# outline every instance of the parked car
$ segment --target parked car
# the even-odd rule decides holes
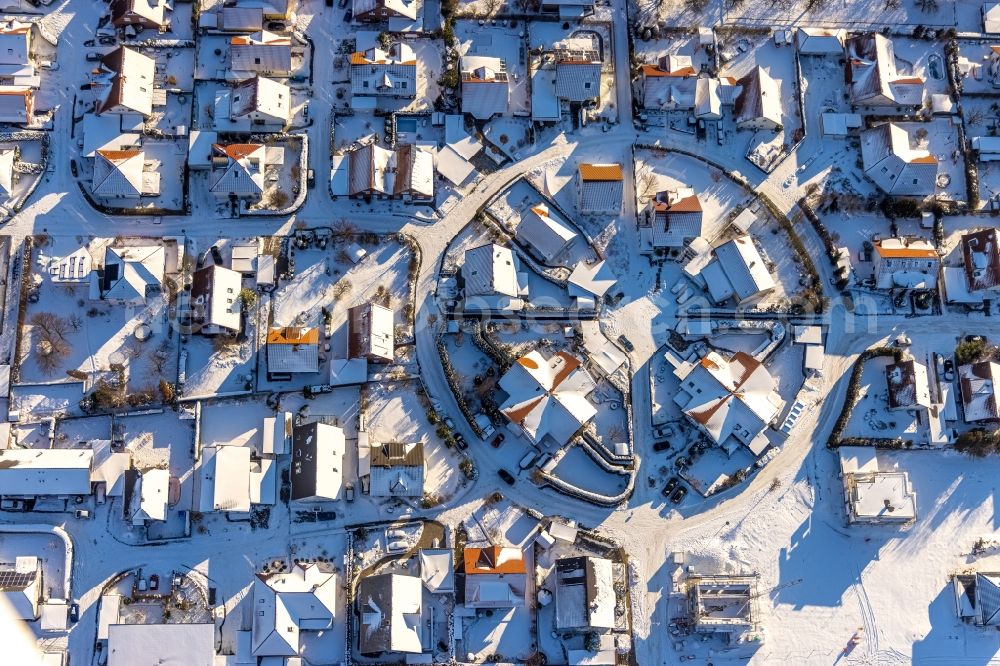
[[[84,41],[83,46],[86,47],[91,47],[95,46],[97,40],[93,39],[89,39],[89,40]]]
[[[668,450],[671,448],[670,442],[666,440],[662,440],[654,443],[653,448],[654,452],[660,452]]]
[[[534,451],[529,451],[519,462],[519,469],[525,470],[531,467],[535,463],[540,454]]]
[[[90,62],[94,62],[99,61],[103,58],[103,53],[92,51],[87,53],[85,57],[86,61]]]
[[[287,28],[286,24],[280,21],[269,21],[267,24],[267,30],[273,32],[284,32]]]
[[[455,424],[452,418],[450,417],[446,417],[443,421],[444,425],[448,428],[452,430],[456,429],[455,428]]]
[[[406,533],[401,529],[391,529],[386,532],[387,539],[397,540],[406,538]]]
[[[75,602],[70,605],[69,610],[68,616],[71,623],[76,623],[79,619],[79,604]]]
[[[350,502],[355,500],[355,491],[354,487],[352,483],[345,484],[345,499]]]
[[[150,576],[149,583],[149,589],[152,591],[157,591],[159,588],[159,578],[158,574],[154,574]]]
[[[498,470],[498,474],[503,481],[509,485],[514,485],[516,480],[514,476],[510,472],[502,468]]]
[[[671,503],[675,504],[680,504],[683,500],[687,493],[687,488],[684,486],[678,486],[671,495],[669,499]]]
[[[505,435],[502,433],[498,433],[491,441],[491,446],[494,448],[499,448],[505,439]]]
[[[114,45],[116,42],[115,36],[101,35],[98,38],[98,43],[102,45]]]
[[[944,379],[947,381],[953,381],[955,377],[954,373],[955,369],[954,362],[950,359],[945,359],[943,363],[944,373]]]
[[[4,499],[0,501],[0,510],[15,511],[25,511],[27,508],[26,501],[19,499]]]
[[[393,552],[403,551],[408,548],[406,541],[399,540],[389,543],[387,547],[389,551],[395,551]]]
[[[617,339],[620,344],[625,348],[627,352],[633,352],[635,348],[633,344],[627,339],[625,335],[620,335]]]
[[[468,448],[468,444],[463,435],[457,433],[454,438],[456,445],[460,450],[464,450]]]
[[[93,516],[90,511],[86,509],[77,509],[75,512],[75,517],[79,519],[89,519]]]
[[[314,169],[309,168],[307,172],[307,186],[310,190],[315,187],[315,173]]]
[[[40,60],[38,64],[39,68],[54,71],[59,69],[59,63],[54,61],[48,60]]]
[[[673,492],[680,482],[679,477],[673,477],[668,480],[661,493],[665,496],[669,498],[672,492]]]
[[[308,121],[309,117],[310,109],[310,105],[308,101],[303,104],[302,110],[302,114],[303,120]]]

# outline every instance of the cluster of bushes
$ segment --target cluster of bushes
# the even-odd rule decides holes
[[[450,389],[464,417],[478,437],[482,438],[484,434],[482,430],[475,421],[474,417],[465,400],[460,386],[458,380],[457,374],[452,364],[442,341],[438,339],[436,345],[443,371]]]
[[[956,450],[974,457],[980,458],[991,454],[1000,453],[1000,431],[996,430],[992,431],[988,431],[984,429],[975,429],[962,433],[956,440],[954,446]]]
[[[861,383],[865,363],[875,358],[892,356],[897,363],[903,358],[901,350],[888,347],[876,347],[867,350],[859,356],[853,367],[841,412],[835,424],[828,441],[828,447],[833,448],[848,444],[851,440],[843,439],[842,435],[848,423],[860,393]]]

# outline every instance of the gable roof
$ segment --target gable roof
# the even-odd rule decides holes
[[[922,103],[924,89],[923,80],[918,77],[902,75],[897,71],[892,40],[879,33],[870,33],[849,38],[846,43],[849,66],[848,71],[853,101],[857,104],[873,106],[892,105],[918,106]]]
[[[740,236],[725,243],[715,249],[716,260],[738,300],[743,301],[775,288],[776,284],[756,246],[750,236]]]
[[[253,616],[251,649],[254,657],[281,656],[295,656],[299,655],[300,631],[320,631],[331,627],[335,617],[338,582],[335,573],[322,571],[317,563],[297,562],[288,573],[257,574],[253,584]]]
[[[239,83],[233,87],[230,96],[230,114],[233,119],[253,115],[264,116],[282,122],[287,122],[290,115],[291,90],[288,86],[272,79],[261,76],[257,76]]]
[[[323,423],[316,422],[294,427],[292,441],[291,500],[336,500],[340,498],[343,482],[343,470],[346,447],[344,431],[339,427]]]
[[[1000,364],[990,361],[985,361],[961,366],[957,369],[963,403],[965,420],[970,422],[996,419],[1000,418],[1000,403],[997,399],[997,382],[1000,378]]]
[[[471,547],[466,547],[464,551],[464,572],[468,575],[511,574],[523,574],[527,572],[522,550],[514,547],[503,547],[496,545],[481,548]]]
[[[465,296],[502,294],[514,298],[519,296],[520,291],[518,283],[517,272],[518,263],[511,248],[496,244],[488,244],[466,250],[462,270],[462,275],[465,282]]]
[[[240,296],[242,277],[240,273],[218,265],[210,265],[197,270],[192,274],[191,295],[192,303],[196,310],[200,309],[199,315],[202,323],[218,326],[233,331],[239,331],[241,323],[241,301]]]
[[[357,597],[359,619],[359,646],[361,654],[374,654],[386,652],[420,653],[423,649],[421,624],[422,620],[422,586],[420,577],[394,574],[381,574],[362,578],[358,586]]]
[[[865,175],[883,191],[892,195],[924,196],[935,193],[938,168],[937,160],[925,149],[911,147],[911,139],[908,131],[898,124],[888,123],[861,131],[862,157]]]
[[[781,93],[777,82],[762,67],[758,66],[738,81],[741,91],[736,99],[734,110],[735,110],[737,123],[746,123],[766,121],[774,125],[782,125]]]
[[[165,254],[162,246],[133,246],[113,247],[109,245],[105,249],[103,282],[101,286],[104,297],[109,300],[131,302],[144,302],[148,293],[159,289],[165,269]]]
[[[168,7],[166,0],[111,0],[110,8],[112,19],[112,26],[121,27],[128,25],[139,25],[150,28],[158,28],[165,27],[169,22],[166,17],[166,11]]]
[[[99,115],[106,112],[132,111],[148,117],[152,113],[155,70],[155,60],[125,46],[121,46],[108,53],[101,59],[98,77],[108,89],[103,101],[99,104],[95,112]]]
[[[285,327],[270,328],[267,339],[267,351],[268,371],[274,373],[317,372],[319,368],[319,334],[317,328]]]
[[[969,291],[976,291],[1000,287],[1000,235],[995,228],[989,228],[963,235],[961,239],[964,270]]]
[[[505,61],[495,57],[465,55],[460,60],[460,68],[462,84],[462,111],[471,115],[477,119],[488,119],[494,115],[507,112],[509,104],[509,84]]]

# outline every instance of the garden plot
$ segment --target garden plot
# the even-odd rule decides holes
[[[751,27],[764,28],[799,24],[806,16],[810,24],[852,29],[856,31],[884,26],[900,29],[904,26],[918,26],[948,28],[955,27],[957,18],[956,6],[965,3],[947,2],[936,2],[926,10],[920,8],[921,2],[886,2],[882,0],[851,0],[847,2],[811,2],[807,0],[795,0],[788,2],[773,3],[765,2],[741,2],[734,6],[724,2],[724,23]]]
[[[595,462],[588,452],[578,445],[571,445],[561,450],[562,455],[558,456],[556,466],[549,472],[554,476],[576,487],[608,497],[618,496],[626,488],[629,476],[627,472],[620,474],[609,472]]]
[[[39,592],[44,600],[66,599],[68,590],[65,589],[67,563],[72,565],[72,561],[68,562],[64,541],[54,534],[3,532],[0,527],[0,562],[13,565],[17,557],[26,556],[38,557],[42,568],[42,577],[43,585]]]
[[[119,417],[115,425],[115,438],[123,441],[124,450],[131,452],[133,465],[138,469],[160,468],[169,469],[171,477],[180,480],[180,491],[178,503],[170,508],[176,511],[187,511],[192,510],[194,453],[194,420],[179,418],[177,413],[168,410],[157,413]]]
[[[200,443],[202,447],[223,445],[244,446],[261,451],[263,440],[262,430],[265,418],[274,416],[276,412],[261,400],[251,399],[237,399],[239,400],[218,401],[202,405],[200,427]]]
[[[636,16],[636,23],[643,26],[661,23],[666,26],[688,29],[692,26],[712,26],[721,24],[724,16],[723,8],[725,0],[709,0],[699,3],[693,3],[688,0],[629,0],[630,15]]]
[[[256,357],[254,344],[252,338],[240,341],[228,336],[215,336],[211,338],[199,335],[191,335],[184,344],[186,381],[183,387],[183,395],[188,399],[249,392],[253,387],[253,381]]]
[[[636,37],[633,41],[633,52],[636,59],[640,62],[646,64],[657,64],[660,57],[668,55],[686,55],[691,57],[694,69],[698,71],[711,66],[712,58],[700,43],[697,31],[684,30],[669,33],[662,37],[647,40]]]
[[[415,443],[422,442],[424,446],[424,463],[425,469],[424,498],[437,498],[444,501],[453,496],[460,483],[464,483],[464,475],[458,470],[459,455],[446,447],[434,431],[426,418],[427,409],[416,392],[416,384],[394,385],[372,384],[368,386],[365,414],[366,429],[373,444],[391,442]]]
[[[443,342],[450,362],[455,371],[465,400],[475,414],[483,410],[480,406],[483,398],[494,389],[499,378],[496,365],[474,342],[471,335],[462,331],[442,337]]]
[[[728,488],[738,483],[740,478],[735,476],[738,472],[746,470],[754,465],[756,458],[746,447],[740,446],[731,455],[727,455],[725,451],[718,447],[710,447],[700,454],[689,457],[692,464],[680,475],[688,482],[692,489],[706,497],[714,493]]]
[[[912,412],[905,410],[890,410],[888,406],[888,388],[886,376],[886,367],[894,362],[892,357],[877,357],[866,362],[863,369],[858,402],[855,405],[843,434],[845,438],[854,437],[870,439],[900,439],[904,441],[926,442],[929,436],[925,418],[918,417]]]
[[[109,376],[113,365],[120,368],[130,394],[144,393],[143,401],[149,401],[148,392],[156,391],[160,380],[176,381],[176,370],[172,359],[176,358],[176,340],[169,334],[166,296],[154,292],[147,296],[145,306],[131,307],[90,299],[88,284],[70,285],[56,283],[48,269],[50,262],[78,250],[82,244],[69,237],[51,237],[44,246],[36,249],[33,281],[37,286],[37,300],[29,299],[26,306],[19,364],[19,383],[78,381],[85,377],[93,381]],[[86,245],[96,264],[103,262],[104,250],[110,239],[96,239]],[[142,242],[152,245],[163,245],[166,251],[168,273],[176,262],[176,245],[151,240]],[[135,334],[142,325],[152,335],[141,341]],[[67,376],[72,371],[77,377]]]
[[[600,87],[600,96],[597,107],[587,112],[615,121],[618,117],[614,70],[614,63],[610,22],[606,23],[593,22],[581,27],[575,27],[570,24],[553,21],[533,21],[528,24],[528,49],[536,49],[551,50],[555,44],[568,38],[577,37],[589,38],[596,35],[599,54],[603,63]]]
[[[990,75],[996,55],[992,49],[992,42],[988,40],[959,40],[958,45],[959,50],[958,61],[960,73],[959,81],[962,88],[962,104],[966,122],[969,122],[969,111],[967,104],[970,99],[970,95],[985,95],[992,96],[1000,92],[1000,80]],[[995,100],[985,99],[988,104]]]
[[[498,25],[479,25],[477,21],[455,21],[454,30],[460,56],[474,56],[497,57],[504,61],[509,83],[509,115],[526,115],[530,113],[530,94],[528,88],[526,49],[523,24],[514,25],[514,22],[501,21]]]
[[[22,173],[15,169],[12,175],[11,190],[7,199],[0,199],[0,203],[9,208],[16,208],[24,203],[24,199],[31,190],[36,181],[43,176],[41,169],[36,173]],[[21,141],[0,142],[0,150],[16,149],[18,157],[17,162],[26,165],[39,165],[43,164],[41,140],[19,140]]]

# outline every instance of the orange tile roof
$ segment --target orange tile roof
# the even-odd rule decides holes
[[[523,554],[519,550],[518,557],[501,562],[500,557],[503,550],[510,550],[495,545],[485,548],[466,548],[464,552],[464,573],[469,574],[525,574],[526,570]]]
[[[262,147],[262,144],[214,144],[213,147],[233,159],[238,160],[246,157],[252,154]]]
[[[139,155],[141,151],[137,150],[98,150],[97,153],[103,157],[111,161],[128,159]]]
[[[932,249],[918,249],[906,247],[898,248],[884,248],[879,244],[875,244],[875,248],[879,256],[887,258],[938,258],[937,252]]]
[[[666,209],[671,212],[700,212],[703,210],[699,200],[696,195],[692,195],[679,200]]]
[[[303,329],[295,327],[272,328],[268,333],[267,344],[317,344],[319,339],[318,329],[315,328]]]
[[[916,157],[910,160],[910,163],[919,164],[936,164],[937,162],[935,157],[931,155]]]
[[[579,164],[579,171],[581,178],[585,181],[622,181],[622,169],[620,164]]]

